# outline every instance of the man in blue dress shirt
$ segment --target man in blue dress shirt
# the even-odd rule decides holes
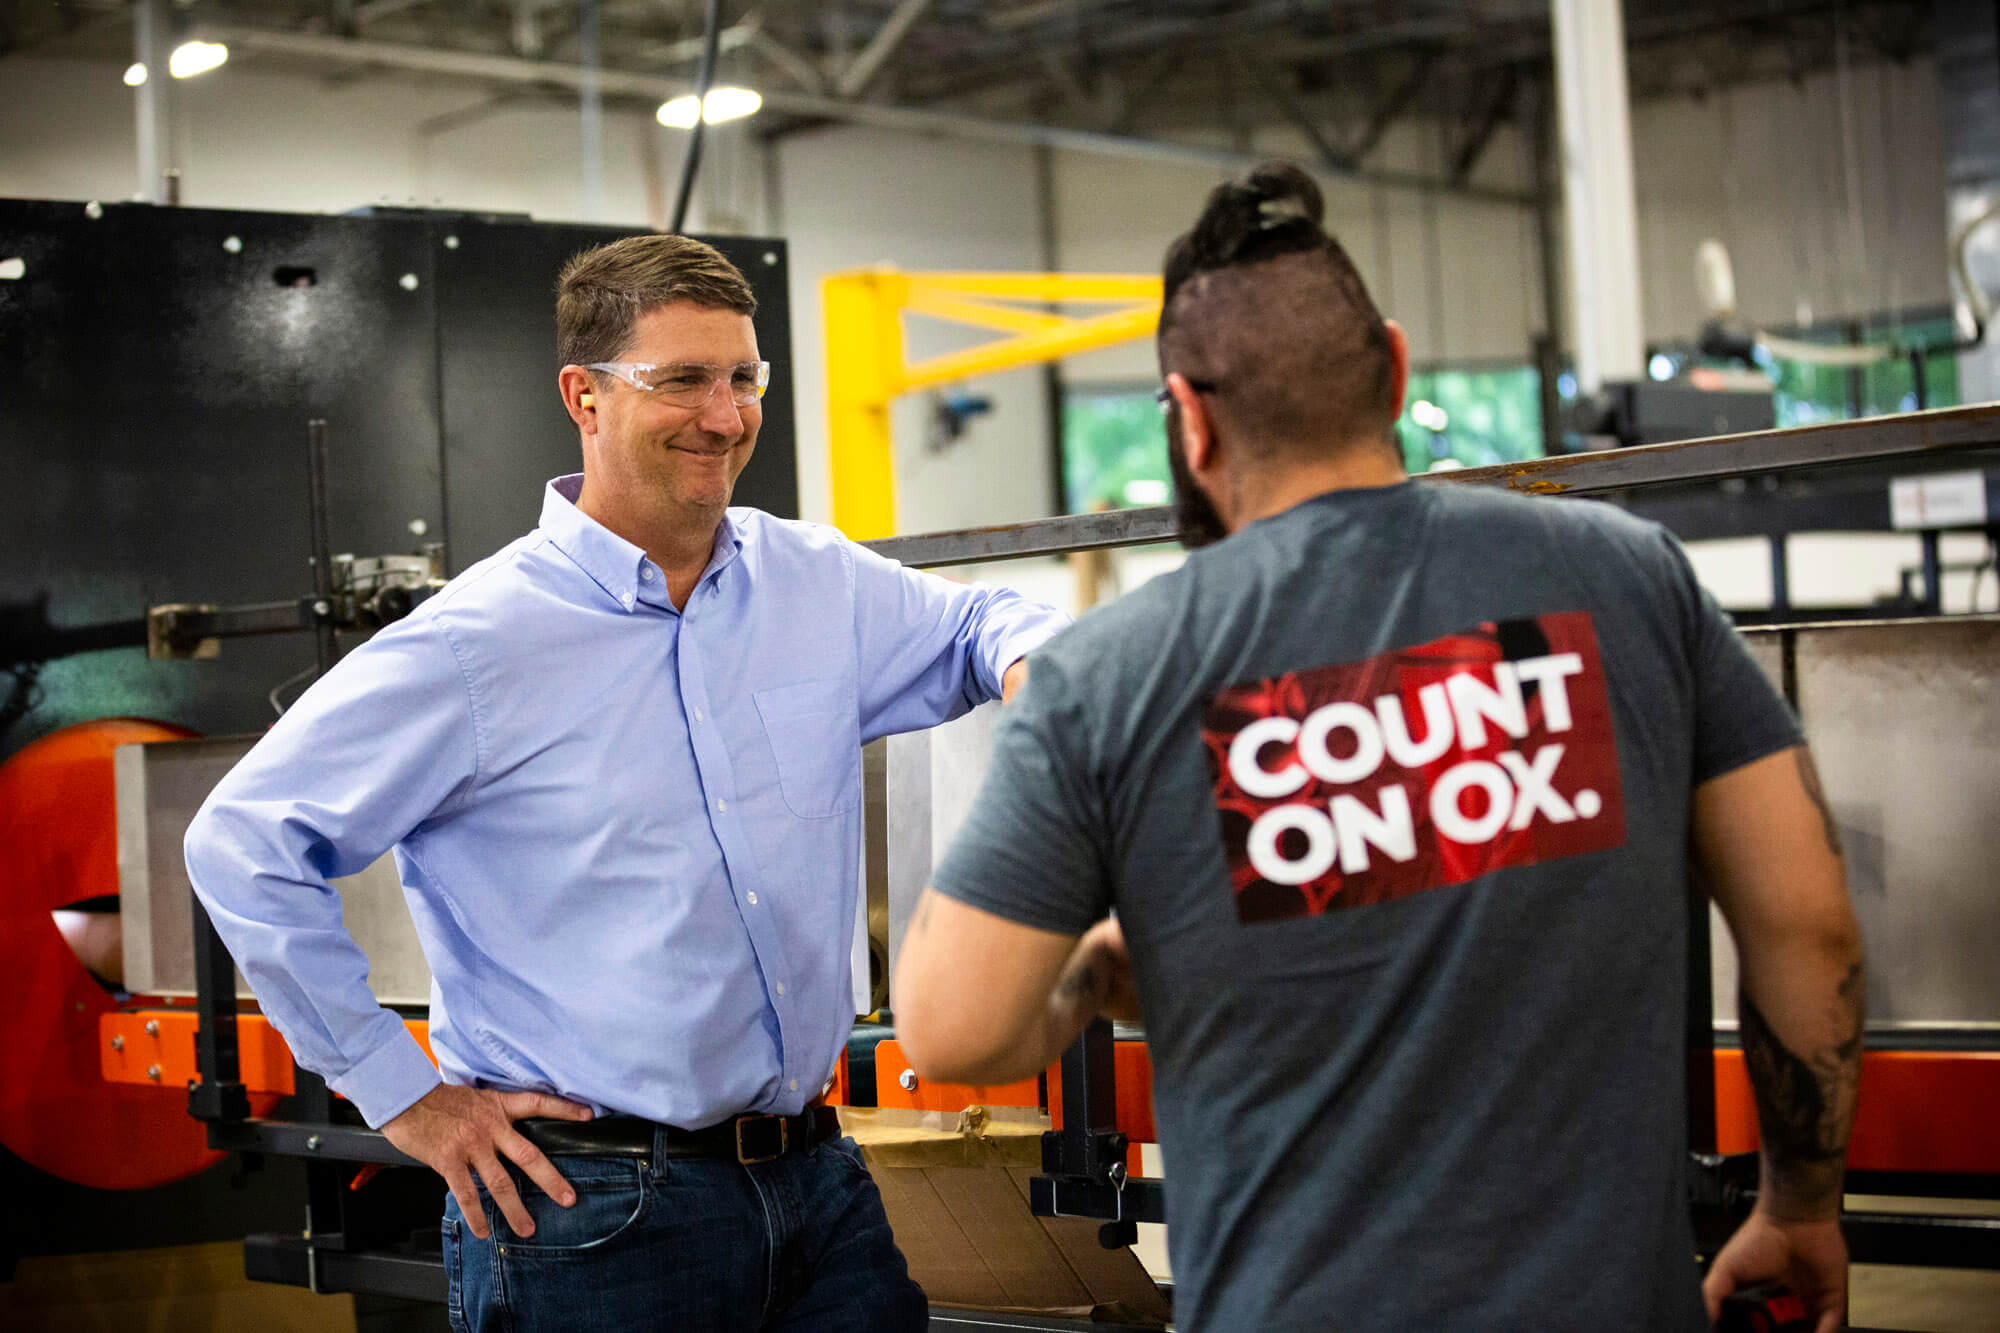
[[[1067,624],[1062,614],[1001,589],[960,585],[883,560],[831,529],[728,505],[755,446],[769,366],[758,357],[750,286],[719,252],[682,236],[631,237],[572,259],[558,283],[559,387],[580,433],[584,472],[549,483],[538,528],[485,560],[351,654],[303,697],[217,787],[188,831],[186,863],[213,921],[297,1058],[449,1186],[444,1223],[451,1313],[456,1326],[886,1330],[923,1327],[926,1315],[857,1151],[818,1100],[851,1029],[850,952],[861,826],[860,746],[872,738],[940,723],[1017,686],[1025,655]],[[355,873],[392,848],[434,979],[430,1017],[435,1069],[396,1015],[376,1004],[329,879]]]

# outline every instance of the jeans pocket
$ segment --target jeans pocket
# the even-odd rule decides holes
[[[822,1149],[829,1153],[836,1159],[862,1176],[869,1175],[863,1151],[851,1136],[841,1136],[827,1140]]]
[[[604,1157],[558,1157],[550,1160],[576,1192],[576,1203],[566,1209],[520,1173],[514,1173],[521,1200],[535,1226],[532,1237],[516,1238],[489,1199],[485,1201],[497,1234],[503,1236],[497,1253],[503,1258],[557,1258],[586,1255],[599,1250],[637,1226],[645,1210],[647,1194],[644,1163],[636,1159]]]
[[[464,1311],[463,1267],[462,1248],[460,1241],[460,1221],[447,1215],[441,1222],[442,1246],[442,1261],[447,1280],[447,1312],[449,1324],[454,1333],[464,1333],[467,1328]]]

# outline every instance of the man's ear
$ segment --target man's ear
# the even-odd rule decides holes
[[[559,390],[571,419],[585,432],[595,433],[595,385],[589,372],[580,366],[568,365],[559,372]]]
[[[1403,414],[1408,385],[1409,365],[1409,346],[1407,336],[1398,323],[1392,319],[1384,319],[1383,324],[1387,335],[1392,374],[1393,420],[1399,420]]]
[[[1198,474],[1208,469],[1215,444],[1214,423],[1201,394],[1195,390],[1185,375],[1175,371],[1166,377],[1166,387],[1173,398],[1180,416],[1180,434],[1182,447],[1189,470]]]

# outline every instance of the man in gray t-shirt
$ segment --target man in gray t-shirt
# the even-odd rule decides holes
[[[1184,531],[1223,539],[1031,655],[1029,682],[1001,725],[988,784],[912,923],[896,975],[898,1032],[920,1073],[983,1084],[1032,1075],[1098,1014],[1142,1005],[1154,1067],[1180,1328],[1700,1328],[1706,1323],[1685,1194],[1686,883],[1691,843],[1737,936],[1745,973],[1744,1034],[1767,1145],[1758,1211],[1716,1262],[1706,1296],[1769,1277],[1788,1280],[1831,1330],[1844,1306],[1845,1259],[1835,1219],[1858,1052],[1860,949],[1832,836],[1794,720],[1666,533],[1610,507],[1406,482],[1393,442],[1408,354],[1319,222],[1318,192],[1288,168],[1223,188],[1169,258],[1161,346]]]

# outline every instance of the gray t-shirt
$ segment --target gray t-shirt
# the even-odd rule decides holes
[[[1000,721],[992,770],[970,819],[936,875],[939,891],[1018,923],[1076,934],[1115,908],[1130,944],[1150,1041],[1180,1328],[1704,1328],[1685,1193],[1686,870],[1692,788],[1799,741],[1798,725],[1665,531],[1604,504],[1530,499],[1446,483],[1331,492],[1255,524],[1083,621],[1031,658],[1029,683]]]

